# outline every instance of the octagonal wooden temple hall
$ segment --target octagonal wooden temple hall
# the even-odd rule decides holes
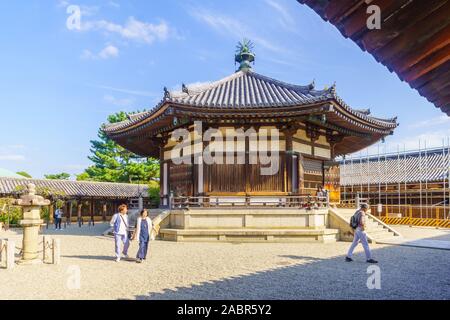
[[[239,44],[235,57],[239,67],[234,73],[222,79],[199,85],[182,85],[180,92],[164,89],[163,99],[152,110],[130,115],[128,120],[104,126],[105,133],[123,147],[141,156],[159,158],[161,166],[160,176],[161,206],[171,212],[161,225],[160,235],[163,239],[179,241],[334,241],[340,237],[340,231],[329,212],[330,202],[339,201],[339,168],[333,158],[361,150],[392,133],[397,126],[396,118],[384,119],[371,116],[370,111],[351,108],[337,94],[335,85],[322,89],[316,88],[314,82],[306,85],[290,84],[255,72],[252,67],[255,58],[250,41]],[[320,185],[329,190],[328,196],[317,196],[317,189]]]

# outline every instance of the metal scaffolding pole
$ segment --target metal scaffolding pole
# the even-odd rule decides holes
[[[370,193],[370,179],[371,175],[369,163],[369,148],[365,149],[367,150],[367,198],[369,199],[371,198]]]
[[[428,218],[429,214],[429,208],[428,189],[428,161],[427,148],[427,144],[425,139],[424,143],[425,159],[425,196],[426,202],[425,200],[426,210],[426,218]]]
[[[340,173],[342,177],[347,177],[346,166],[346,162],[344,157],[343,160],[342,165],[340,169]],[[347,200],[346,197],[346,185],[343,190],[343,194],[344,202]],[[342,181],[339,182],[342,183]]]
[[[422,166],[421,149],[421,143],[419,138],[419,170],[420,188],[420,218],[422,218]]]
[[[447,186],[449,190],[450,190],[450,137],[447,137],[447,157],[446,176],[448,184],[445,188],[444,186],[444,194],[448,195],[447,194],[447,190],[446,192]],[[449,194],[447,198],[449,199],[449,209],[447,213],[446,214],[446,218],[449,219],[450,213],[450,191],[449,191]]]
[[[407,164],[406,151],[406,147],[404,143],[404,155],[403,178],[404,182],[405,200],[405,205],[409,204],[407,202]]]
[[[446,160],[445,153],[445,139],[443,139],[442,142],[442,155],[441,168],[439,176],[443,175],[442,176],[443,180],[443,187],[442,185],[443,191],[443,219],[445,219],[446,211],[446,195],[445,191],[446,181],[446,173],[445,158]]]
[[[400,158],[399,145],[397,145],[397,168],[396,177],[398,184],[398,207],[400,212],[401,212],[400,209],[401,200],[400,189],[401,185],[400,184]]]
[[[354,192],[354,187],[353,183],[354,181],[353,179],[355,174],[354,171],[353,159],[353,155],[351,155],[351,191],[353,199],[356,199]]]
[[[360,185],[360,189],[361,197],[365,197],[363,195],[363,184],[362,177],[363,179],[362,162],[362,154],[360,150],[359,159],[359,167],[360,171],[359,169],[360,175],[359,179]]]
[[[377,172],[378,188],[378,203],[381,203],[381,181],[380,164],[380,146],[378,142],[378,168]]]
[[[388,204],[388,182],[388,178],[387,157],[387,144],[385,144],[384,149],[384,159],[385,157],[384,165],[385,171],[384,171],[385,189],[385,202],[387,206]]]

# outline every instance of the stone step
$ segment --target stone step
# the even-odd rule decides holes
[[[161,239],[165,240],[178,241],[216,241],[239,242],[319,242],[323,243],[334,242],[337,240],[339,231],[335,229],[253,229],[248,228],[232,229],[174,229],[164,228],[160,230]]]
[[[370,231],[366,231],[367,234],[372,237],[377,237],[391,235],[395,235],[387,230],[383,229],[383,230]]]

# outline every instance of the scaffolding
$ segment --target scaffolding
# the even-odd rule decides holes
[[[370,154],[368,149],[362,152],[356,157],[352,155],[347,159],[340,159],[340,181],[341,199],[345,203],[355,201],[357,196],[370,199],[370,204],[376,206],[378,215],[383,216],[419,218],[450,219],[450,139],[442,140],[442,147],[436,148],[427,148],[427,143],[419,143],[419,148],[415,150],[406,150],[405,145],[401,151],[399,145],[396,152],[388,152],[385,144],[382,152],[379,144],[377,154]]]

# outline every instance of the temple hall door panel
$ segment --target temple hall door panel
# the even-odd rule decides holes
[[[248,169],[246,172],[248,176],[247,192],[281,192],[286,191],[286,178],[285,173],[286,157],[284,154],[280,154],[278,160],[278,167],[274,165],[273,168],[277,168],[270,174],[263,174],[264,172],[262,168],[268,169],[271,165],[258,163],[259,164],[248,164]],[[268,173],[272,170],[268,170],[264,173]]]
[[[169,190],[174,192],[174,196],[193,196],[193,164],[175,164],[171,162],[169,169]]]
[[[243,164],[205,164],[204,167],[205,173],[204,177],[208,192],[245,192],[246,181],[245,176],[246,178],[245,165]]]

